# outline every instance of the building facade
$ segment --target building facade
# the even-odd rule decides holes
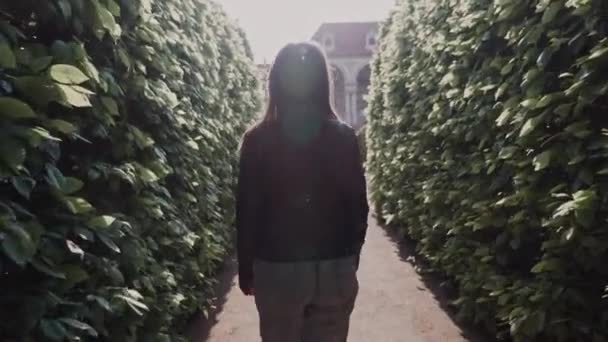
[[[267,86],[268,88],[268,79],[269,71],[271,66],[269,64],[265,63],[263,64],[258,64],[257,67],[257,75],[259,82],[260,91],[262,95],[264,105],[268,102],[268,98],[269,96]]]
[[[370,62],[376,50],[377,44],[377,36],[380,24],[379,22],[352,22],[348,23],[326,23],[321,25],[311,39],[317,42],[325,51],[331,68],[333,87],[334,106],[341,118],[355,129],[359,129],[366,121],[364,111],[367,105],[365,100],[370,83]],[[258,73],[265,101],[268,95],[266,91],[268,73],[270,65],[261,63],[258,67]]]
[[[370,83],[370,62],[377,48],[377,38],[380,22],[351,22],[349,23],[326,23],[321,25],[314,35],[312,39],[321,45],[325,51],[332,70],[334,104],[337,111],[341,116],[343,120],[356,129],[360,128],[365,122],[365,115],[364,111],[367,105],[366,100]]]

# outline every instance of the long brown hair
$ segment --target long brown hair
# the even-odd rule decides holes
[[[292,43],[287,45],[279,51],[271,68],[268,78],[268,90],[269,98],[266,111],[263,122],[277,121],[285,110],[279,105],[286,102],[282,101],[286,96],[279,83],[280,76],[285,72],[291,58],[296,58],[301,57],[300,51],[306,51],[306,58],[310,58],[311,64],[316,69],[310,71],[318,73],[317,78],[318,82],[310,96],[310,101],[318,105],[323,111],[322,115],[326,115],[327,119],[339,120],[338,116],[332,105],[332,91],[329,67],[325,54],[319,45],[313,42],[303,42],[301,43]]]

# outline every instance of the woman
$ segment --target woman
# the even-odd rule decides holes
[[[358,289],[356,274],[360,252],[366,235],[368,210],[365,182],[358,142],[354,130],[339,120],[331,104],[329,72],[325,56],[319,47],[311,43],[288,44],[279,52],[269,74],[269,103],[264,119],[245,134],[241,148],[239,181],[237,195],[237,237],[240,287],[246,295],[254,295],[260,318],[260,329],[263,342],[346,342],[350,315],[353,309]]]

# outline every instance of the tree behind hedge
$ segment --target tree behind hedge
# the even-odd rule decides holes
[[[233,210],[232,192],[238,139],[258,107],[256,80],[250,50],[242,32],[231,23],[216,3],[196,0],[90,0],[23,1],[0,4],[0,334],[1,340],[28,341],[55,340],[160,341],[178,340],[189,314],[209,308],[214,273],[231,243]]]
[[[419,252],[457,283],[460,295],[454,303],[460,317],[486,326],[500,337],[512,336],[517,341],[606,341],[608,337],[608,304],[606,300],[608,235],[605,228],[608,216],[608,146],[606,112],[608,105],[608,2],[601,0],[458,0],[427,1],[403,0],[382,30],[379,55],[374,62],[368,133],[368,160],[373,186],[372,195],[384,220],[401,228],[402,233],[418,241]]]

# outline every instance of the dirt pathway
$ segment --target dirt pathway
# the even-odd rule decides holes
[[[352,317],[349,342],[457,342],[474,340],[463,337],[463,332],[442,309],[439,302],[426,286],[411,264],[403,260],[403,254],[387,234],[371,219],[367,242],[364,248],[359,274],[360,290],[355,310]],[[232,265],[225,275],[226,295],[220,299],[218,312],[212,316],[213,326],[209,327],[202,323],[196,325],[195,342],[247,342],[258,341],[258,320],[253,300],[242,295],[236,285]],[[483,341],[476,337],[475,342]]]

